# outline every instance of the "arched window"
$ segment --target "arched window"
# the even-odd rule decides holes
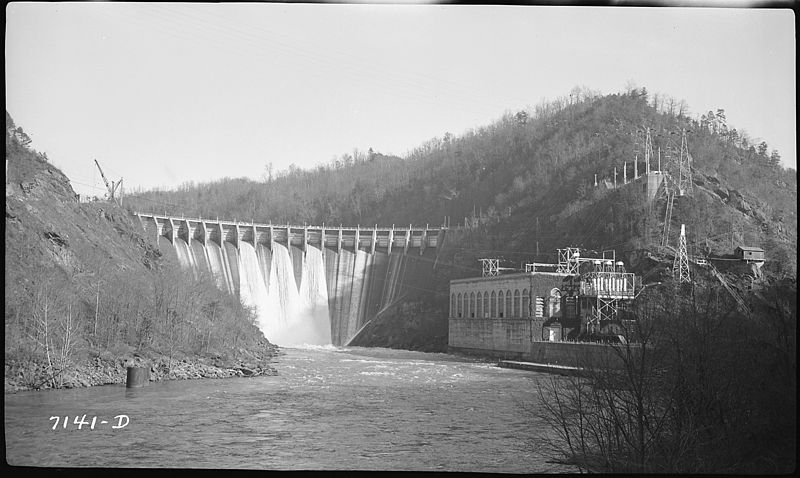
[[[493,290],[491,293],[491,304],[490,315],[492,318],[497,317],[497,311],[496,294]]]
[[[548,311],[549,317],[561,317],[561,294],[559,288],[553,288],[550,293],[548,300]]]
[[[528,289],[524,289],[522,295],[522,317],[531,317],[530,302],[530,297]]]
[[[474,317],[476,316],[476,312],[475,293],[471,291],[470,296],[470,310],[469,317],[475,318]]]
[[[456,317],[456,312],[457,314],[456,307],[456,297],[455,293],[451,293],[450,313],[450,317]]]
[[[511,291],[507,289],[505,297],[505,317],[513,317],[514,315],[513,311],[513,307]]]
[[[481,318],[485,317],[484,316],[484,303],[483,294],[480,292],[478,292],[477,297],[477,313],[476,317]]]
[[[469,307],[468,298],[468,294],[465,292],[463,296],[463,313],[462,317],[468,317],[468,311]]]
[[[522,312],[521,297],[520,292],[517,288],[514,292],[514,316],[516,317],[520,317],[522,316]]]
[[[489,292],[484,292],[483,297],[483,308],[484,308],[483,312],[483,316],[484,318],[492,316],[490,314],[490,303]]]
[[[504,317],[504,293],[503,291],[499,291],[498,296],[498,317]]]
[[[458,309],[457,313],[457,317],[462,317],[463,315],[463,307],[462,296],[460,292],[457,297],[457,305]]]

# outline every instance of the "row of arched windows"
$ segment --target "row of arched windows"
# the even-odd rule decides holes
[[[450,317],[464,317],[475,318],[498,317],[531,317],[530,296],[528,289],[516,290],[477,292],[451,293]]]
[[[532,303],[528,289],[516,290],[497,291],[477,292],[451,293],[450,317],[483,318],[526,317],[553,317],[560,316],[560,310],[561,294],[558,288],[552,288],[549,297],[534,296]]]

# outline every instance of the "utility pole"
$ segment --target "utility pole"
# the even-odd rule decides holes
[[[662,247],[668,246],[669,242],[669,232],[674,201],[675,194],[671,189],[667,191],[667,195],[665,212],[664,227],[662,237]]]
[[[661,171],[661,154],[660,147],[659,145],[658,152],[658,170]]]
[[[652,140],[650,135],[650,131],[649,126],[646,130],[645,151],[646,170],[646,174],[650,174],[650,165],[651,157],[653,152],[652,147]]]
[[[100,280],[98,276],[97,288],[96,293],[96,306],[94,322],[93,334],[96,338],[96,333],[98,320],[99,310],[99,300],[100,284]]]

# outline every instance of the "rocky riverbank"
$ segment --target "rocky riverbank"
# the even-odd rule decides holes
[[[279,374],[271,364],[273,358],[281,353],[278,347],[264,340],[247,348],[239,348],[230,356],[215,355],[170,357],[154,352],[145,352],[114,357],[106,353],[98,354],[68,368],[61,373],[54,376],[47,364],[38,360],[22,360],[6,356],[5,371],[5,393],[11,393],[26,390],[34,390],[58,388],[72,388],[125,383],[129,366],[150,367],[150,381],[175,380],[210,378],[271,376]]]

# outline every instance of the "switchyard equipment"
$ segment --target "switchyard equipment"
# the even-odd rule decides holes
[[[526,273],[532,273],[537,272],[537,267],[541,273],[541,269],[557,269],[559,267],[558,264],[546,263],[533,262],[533,263],[524,263],[524,269]]]
[[[557,272],[567,274],[577,274],[582,260],[579,248],[568,247],[563,249],[557,249],[558,255],[558,263]],[[583,259],[585,262],[587,259]]]
[[[605,254],[603,258],[583,258],[573,252],[573,258],[570,268],[578,272],[567,291],[567,295],[573,296],[578,308],[577,312],[581,317],[582,326],[589,333],[598,332],[603,324],[618,319],[620,310],[629,302],[635,298],[635,274],[626,272],[623,261],[616,261]],[[580,264],[586,264],[588,270],[580,271]]]
[[[554,266],[557,272],[571,276],[564,288],[564,308],[569,314],[581,319],[581,328],[590,333],[598,332],[603,323],[618,319],[619,311],[636,296],[635,289],[636,280],[635,274],[626,272],[624,262],[616,260],[615,251],[603,251],[602,257],[584,257],[578,247],[569,247],[558,250],[558,264],[544,264],[538,263],[526,264],[526,272],[535,272],[537,267]]]
[[[499,275],[501,270],[513,271],[518,270],[514,268],[502,267],[499,266],[501,260],[497,258],[482,258],[478,260],[482,263],[482,277],[495,277]],[[527,273],[527,266],[526,271]]]
[[[499,259],[493,258],[483,258],[479,259],[482,264],[482,277],[494,277],[499,275]]]

